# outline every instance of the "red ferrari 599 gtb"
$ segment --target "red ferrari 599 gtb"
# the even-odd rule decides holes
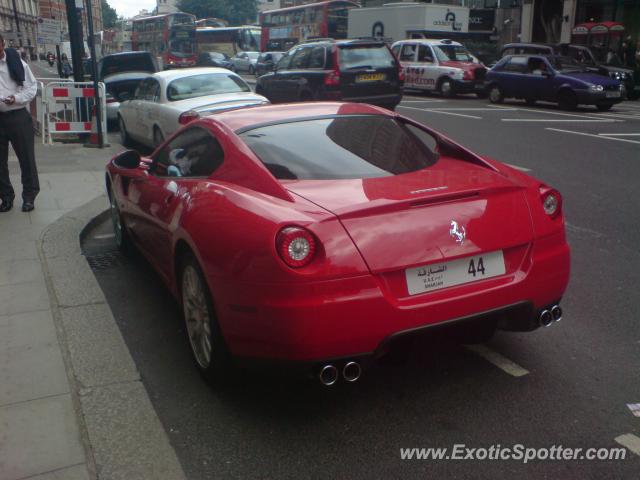
[[[182,305],[190,343],[198,367],[210,381],[224,375],[235,361],[243,358],[272,359],[297,362],[318,373],[323,384],[356,380],[367,360],[382,355],[397,338],[405,338],[447,324],[485,335],[499,329],[525,331],[552,324],[563,316],[559,304],[569,279],[570,259],[559,192],[541,182],[499,162],[476,155],[426,126],[387,110],[363,104],[333,103],[307,103],[242,109],[195,120],[165,142],[148,159],[131,150],[118,155],[108,164],[106,180],[118,246],[127,250],[133,243],[153,266]]]

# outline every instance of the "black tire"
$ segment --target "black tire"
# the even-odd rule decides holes
[[[525,103],[529,106],[535,106],[537,100],[533,98],[525,98]]]
[[[164,141],[164,136],[158,126],[154,126],[153,138],[154,148],[156,148],[160,146]]]
[[[131,138],[128,133],[124,121],[120,115],[118,115],[118,123],[120,135],[121,144],[125,147],[129,147],[131,144]]]
[[[502,90],[499,86],[494,84],[489,87],[488,92],[488,96],[491,103],[495,104],[499,104],[503,103],[504,99],[504,94]]]
[[[613,104],[600,104],[596,105],[596,107],[600,112],[604,112],[608,111],[612,108]]]
[[[121,252],[128,256],[133,252],[134,247],[125,224],[122,219],[122,216],[116,201],[113,191],[109,188],[110,211],[116,245]]]
[[[215,384],[229,380],[233,367],[232,358],[227,347],[216,317],[215,309],[206,279],[197,260],[191,253],[186,253],[180,260],[178,283],[185,325],[194,361],[200,373],[208,383]]]
[[[558,104],[561,109],[566,110],[572,111],[576,109],[578,105],[578,101],[577,97],[575,93],[569,90],[564,90],[559,92],[558,99]]]
[[[478,91],[480,92],[476,92],[476,94],[477,98],[482,99],[486,99],[488,97],[488,93],[485,91]]]
[[[452,81],[448,78],[444,78],[439,82],[438,90],[443,97],[448,98],[454,98],[456,95]]]

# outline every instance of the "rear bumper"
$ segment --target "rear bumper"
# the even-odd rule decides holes
[[[449,322],[488,317],[490,313],[502,312],[497,325],[505,330],[528,331],[537,328],[536,316],[539,310],[559,301],[565,291],[569,277],[569,246],[563,241],[546,243],[547,247],[532,246],[527,258],[516,272],[497,281],[487,280],[410,297],[409,301],[392,297],[379,276],[368,275],[314,283],[283,285],[242,285],[210,279],[210,284],[224,302],[217,301],[219,322],[233,355],[244,357],[312,362],[375,354],[394,338],[423,331]]]

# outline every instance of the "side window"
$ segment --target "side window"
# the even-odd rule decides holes
[[[548,71],[547,64],[542,58],[536,57],[529,58],[527,68],[528,72],[537,75],[542,75],[543,73]]]
[[[311,52],[310,57],[308,68],[324,68],[325,60],[325,48],[320,46],[313,48]]]
[[[291,61],[293,52],[284,55],[277,64],[277,69],[280,70],[285,70],[289,68],[290,68]]]
[[[150,79],[146,79],[139,83],[137,88],[136,89],[134,98],[137,100],[145,100],[146,94],[149,88],[149,85]]]
[[[154,79],[152,79],[150,85],[148,96],[147,100],[155,102],[158,102],[160,98],[160,86],[158,81]]]
[[[401,46],[399,45],[397,45],[392,48],[392,52],[396,58],[399,58],[400,50]]]
[[[161,176],[184,177],[208,177],[223,163],[224,153],[218,141],[205,129],[198,127],[191,127],[178,135],[160,151],[156,155],[153,159],[153,165],[152,172],[156,175]]]
[[[502,57],[515,54],[516,52],[514,47],[510,47],[505,49],[502,51]]]
[[[419,45],[418,50],[418,62],[423,62],[432,63],[433,61],[433,54],[430,47],[427,45]]]
[[[292,59],[291,64],[291,69],[301,69],[308,68],[310,56],[311,56],[312,47],[303,47],[298,49]]]
[[[504,71],[516,73],[523,73],[527,72],[528,61],[527,57],[518,56],[514,56],[506,63],[504,67]]]
[[[414,44],[407,44],[402,47],[399,60],[402,61],[414,61],[415,59],[415,55],[416,49]]]

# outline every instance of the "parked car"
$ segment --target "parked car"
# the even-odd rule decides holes
[[[107,167],[107,188],[117,244],[126,251],[134,244],[165,281],[182,308],[195,363],[205,377],[214,382],[224,377],[243,358],[290,362],[318,375],[322,384],[358,380],[362,367],[402,339],[426,334],[434,327],[463,329],[469,339],[488,339],[496,328],[528,332],[562,318],[560,303],[569,279],[570,255],[566,240],[561,193],[542,182],[497,161],[478,156],[422,124],[366,104],[317,102],[313,104],[273,105],[225,112],[195,120],[166,141],[148,159],[131,150],[114,157]]]
[[[140,82],[133,96],[121,102],[118,112],[118,119],[123,146],[134,140],[148,146],[155,147],[168,138],[182,126],[202,116],[222,110],[266,104],[268,99],[253,93],[245,81],[235,73],[225,69],[209,67],[202,67],[158,72]]]
[[[640,93],[640,85],[636,85],[636,81],[633,70],[620,65],[606,64],[597,60],[591,49],[583,45],[563,43],[553,45],[549,44],[511,43],[503,46],[501,50],[501,56],[504,57],[508,55],[521,54],[530,54],[560,56],[572,58],[578,63],[587,71],[593,73],[600,74],[622,82],[625,87],[626,95],[630,98],[636,98]]]
[[[404,84],[405,88],[417,89],[425,91],[436,91],[447,97],[452,97],[459,93],[475,93],[479,96],[485,96],[484,87],[484,80],[487,69],[472,56],[462,44],[449,40],[412,39],[400,41],[393,44],[392,50],[401,63],[404,73],[405,80]]]
[[[247,72],[252,75],[256,74],[255,73],[255,68],[260,52],[247,51],[249,52],[240,52],[230,59],[232,65],[231,69],[236,72]]]
[[[265,52],[260,54],[256,63],[255,68],[255,72],[256,78],[268,72],[272,71],[277,63],[282,57],[286,52],[282,52],[275,51],[273,52]]]
[[[375,40],[323,40],[299,45],[290,50],[279,61],[273,71],[259,77],[256,83],[256,92],[262,94],[274,102],[286,102],[320,100],[342,100],[368,103],[392,109],[401,101],[402,95],[403,73],[399,63],[384,42]]]
[[[206,67],[214,67],[225,68],[230,70],[233,65],[229,56],[224,53],[220,52],[204,52],[199,54],[197,61],[197,66]]]
[[[147,52],[124,52],[104,56],[98,63],[98,76],[100,81],[105,83],[106,95],[106,109],[107,121],[112,124],[116,123],[121,96],[125,93],[131,98],[140,81],[158,71],[157,65],[151,53]]]
[[[587,72],[578,64],[571,59],[566,57],[533,55],[513,55],[502,58],[487,74],[486,79],[489,98],[492,103],[500,103],[506,98],[524,99],[530,105],[540,100],[558,103],[561,108],[571,110],[580,105],[594,105],[601,111],[609,110],[613,105],[622,101],[623,88],[620,82],[601,75]]]

